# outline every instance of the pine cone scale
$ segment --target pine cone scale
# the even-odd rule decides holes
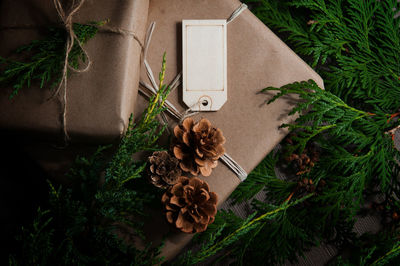
[[[193,230],[193,223],[191,223],[186,219],[183,218],[183,215],[180,211],[177,219],[175,223],[176,227],[182,231],[186,233],[191,233]]]
[[[182,160],[184,158],[184,154],[183,151],[180,146],[176,146],[173,148],[173,152],[176,158]]]
[[[194,122],[192,118],[188,118],[184,120],[182,124],[183,129],[186,131],[190,131],[191,127],[192,128],[194,124]]]
[[[204,213],[208,216],[215,216],[217,212],[217,207],[216,209],[215,204],[211,205],[205,205],[205,207],[203,209]]]
[[[183,136],[184,131],[178,126],[177,125],[174,129],[174,134],[176,138],[181,139]]]
[[[206,165],[206,161],[200,158],[195,158],[195,161],[197,165],[201,167],[201,166],[205,166]]]
[[[204,135],[208,134],[209,129],[210,131],[211,124],[209,120],[202,118],[197,124],[193,126],[193,131],[203,133]]]
[[[194,227],[195,231],[200,232],[202,232],[206,230],[207,228],[208,227],[204,224],[196,224]]]
[[[187,145],[188,146],[190,146],[190,137],[188,133],[186,132],[184,132],[182,136],[183,143]]]
[[[203,167],[199,167],[200,172],[203,176],[207,176],[211,175],[212,170],[211,167],[207,167],[205,166]]]
[[[167,220],[169,223],[173,223],[173,213],[171,212],[167,212],[166,215]]]
[[[182,197],[183,195],[183,189],[184,189],[182,184],[178,183],[171,188],[171,193],[174,195],[179,196],[177,197]]]
[[[176,197],[178,196],[174,196],[170,199],[170,203],[179,207],[183,207],[185,205],[180,202],[180,198]]]
[[[208,201],[210,199],[210,195],[207,191],[206,189],[202,188],[201,190],[201,194],[199,195],[198,200],[200,203],[204,203]]]
[[[200,148],[196,148],[195,151],[197,155],[201,158],[205,155],[204,154],[203,152],[198,149]],[[195,160],[197,159],[199,158],[195,158]]]

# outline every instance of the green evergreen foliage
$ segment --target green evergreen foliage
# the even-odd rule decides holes
[[[14,53],[18,59],[5,58],[0,56],[0,65],[1,69],[0,76],[0,86],[4,87],[7,85],[13,86],[13,90],[9,97],[14,98],[23,87],[30,87],[33,81],[39,82],[40,88],[43,88],[46,84],[50,82],[52,87],[58,85],[61,80],[65,57],[66,41],[67,35],[65,29],[54,27],[49,27],[47,37],[39,40],[35,40],[28,44],[20,47]],[[82,45],[95,36],[98,31],[98,27],[104,24],[104,22],[95,22],[90,24],[84,24],[74,23],[73,29],[79,41]],[[69,65],[78,70],[80,62],[85,62],[87,59],[85,54],[80,47],[76,41],[69,55]]]
[[[399,12],[400,4],[395,0],[384,1],[332,0],[246,0],[253,12],[268,26],[283,33],[281,37],[313,66],[324,79],[326,90],[322,90],[313,81],[293,83],[279,88],[267,88],[263,91],[272,102],[281,97],[299,96],[301,100],[293,109],[291,114],[300,113],[299,117],[294,124],[281,125],[296,133],[292,138],[294,144],[285,146],[286,154],[269,155],[231,195],[235,204],[250,199],[257,193],[263,193],[266,198],[265,202],[252,199],[253,209],[259,213],[288,200],[300,199],[306,195],[313,195],[304,202],[287,210],[270,221],[254,235],[250,234],[231,244],[224,254],[236,259],[234,264],[254,265],[261,261],[266,264],[282,264],[288,261],[296,261],[308,248],[324,243],[334,244],[340,250],[357,250],[350,259],[344,257],[336,263],[347,265],[383,265],[389,263],[398,264],[398,222],[394,219],[392,225],[378,234],[357,237],[353,231],[355,215],[361,213],[366,197],[378,194],[384,198],[385,211],[391,213],[399,210],[398,198],[399,192],[399,153],[394,146],[391,130],[399,126],[398,113],[399,109],[400,75],[398,60],[399,34],[399,17],[394,15]],[[301,154],[310,141],[321,149],[320,159],[310,171],[282,180],[275,176],[273,167],[282,164],[284,156],[293,153]],[[303,180],[312,180],[314,185],[313,194],[300,185]],[[217,237],[222,238],[229,234],[223,232]],[[231,212],[228,221],[236,221],[232,217]],[[230,222],[238,227],[238,222]],[[271,98],[273,91],[278,92]]]
[[[252,213],[243,219],[229,211],[220,211],[207,231],[195,236],[195,242],[200,246],[183,254],[170,264],[176,265],[190,265],[207,260],[218,261],[232,257],[237,265],[272,265],[295,261],[309,249],[322,243],[334,244],[339,250],[351,249],[353,256],[342,256],[334,263],[340,265],[372,265],[399,264],[398,220],[392,218],[400,211],[399,151],[395,149],[392,138],[392,130],[399,126],[400,90],[399,81],[400,17],[394,15],[400,8],[398,0],[379,1],[371,0],[247,0],[255,14],[273,30],[281,31],[286,42],[316,69],[325,81],[325,90],[318,87],[314,81],[297,82],[278,88],[266,88],[260,96],[272,102],[281,97],[299,96],[300,100],[290,113],[300,115],[294,124],[281,125],[294,132],[293,143],[276,154],[269,154],[232,195],[234,205],[250,200]],[[132,120],[126,133],[110,162],[105,159],[102,147],[90,158],[78,158],[69,175],[74,182],[71,187],[51,187],[49,211],[38,210],[38,216],[31,227],[23,229],[23,255],[10,257],[10,264],[80,264],[147,265],[160,263],[159,247],[153,248],[150,244],[144,250],[138,250],[118,236],[117,231],[130,238],[145,238],[142,229],[147,206],[159,204],[160,191],[144,184],[142,176],[145,163],[131,159],[133,153],[158,149],[156,143],[163,130],[156,117],[161,111],[169,90],[163,83],[165,68],[165,57],[160,75],[160,93],[153,98],[141,120],[135,125]],[[378,234],[357,236],[353,231],[356,215],[366,210],[362,207],[367,198],[375,195],[382,196],[384,209],[392,217],[391,224]],[[310,171],[280,179],[275,174],[276,167],[285,168],[284,157],[288,154],[301,154],[310,142],[320,148],[320,159]],[[253,197],[260,193],[266,198],[262,202]],[[24,84],[29,80],[16,72],[15,77],[21,78]]]
[[[199,236],[199,240],[204,240],[200,250],[195,253],[191,251],[184,254],[175,260],[171,265],[193,265],[202,261],[216,254],[223,249],[229,246],[229,252],[222,256],[230,255],[239,260],[241,264],[246,263],[253,266],[261,261],[266,264],[270,263],[270,258],[272,254],[263,249],[261,254],[256,258],[249,257],[247,251],[252,252],[252,248],[261,243],[257,241],[260,236],[264,235],[263,229],[280,222],[282,216],[291,208],[305,201],[313,195],[313,193],[291,203],[285,202],[279,206],[271,205],[262,209],[261,216],[256,212],[245,219],[241,219],[231,212],[221,211],[217,214],[215,222],[209,226],[208,230],[203,233]],[[265,244],[277,245],[274,243],[267,243],[263,242],[263,248],[268,248]],[[292,232],[291,228],[287,228],[290,232]],[[257,247],[257,251],[261,250]],[[256,260],[261,258],[263,260]]]
[[[298,94],[303,101],[296,106],[290,113],[305,112],[297,119],[295,124],[282,126],[298,132],[295,139],[299,143],[291,148],[303,150],[306,143],[312,139],[320,144],[324,152],[320,165],[325,166],[320,171],[316,171],[313,176],[318,179],[336,176],[335,172],[353,181],[337,186],[349,189],[349,196],[361,199],[363,189],[372,185],[379,185],[383,192],[388,191],[389,187],[397,185],[396,175],[400,169],[396,161],[400,153],[394,147],[390,134],[384,134],[388,129],[397,127],[400,123],[390,119],[391,115],[381,112],[371,113],[356,109],[348,105],[338,97],[331,93],[320,89],[313,80],[308,82],[299,82],[287,85],[279,89],[279,93],[272,98],[269,102],[288,94]],[[274,88],[267,88],[262,91],[277,90]]]
[[[156,149],[155,143],[165,128],[157,119],[157,115],[164,110],[163,106],[170,88],[162,84],[165,72],[165,55],[164,55],[160,80],[160,89],[157,95],[151,98],[149,106],[138,123],[134,124],[131,119],[126,133],[110,161],[105,154],[105,150],[111,147],[101,147],[89,158],[81,157],[77,158],[74,166],[68,174],[72,185],[56,187],[50,183],[50,209],[45,211],[38,209],[38,215],[31,228],[24,228],[20,239],[23,245],[20,253],[10,257],[10,265],[153,265],[163,261],[159,256],[161,246],[155,247],[145,241],[146,246],[141,249],[132,244],[141,239],[146,240],[142,230],[145,220],[149,219],[147,209],[151,206],[161,207],[161,191],[147,183],[143,173],[146,163],[134,160],[131,156],[138,152]]]
[[[52,241],[54,234],[55,229],[48,229],[49,224],[52,222],[53,218],[49,216],[49,210],[44,211],[38,208],[37,212],[37,216],[33,222],[32,228],[28,228],[22,227],[22,234],[16,238],[22,243],[22,251],[18,260],[14,257],[10,255],[9,262],[10,265],[16,265],[20,264],[16,261],[23,260],[29,265],[45,265],[45,261],[50,257],[54,249]]]
[[[252,198],[264,188],[272,186],[279,187],[283,181],[276,178],[275,172],[274,168],[279,158],[271,153],[247,176],[246,182],[241,183],[239,189],[237,189],[231,194],[230,198],[234,200],[235,203],[239,203],[247,200]]]
[[[397,258],[397,263],[399,263],[399,261],[397,257],[400,255],[400,243],[397,241],[392,247],[389,251],[387,251],[384,255],[380,257],[371,264],[372,265],[385,265],[389,263],[393,263],[394,262],[393,259]]]
[[[330,91],[355,107],[375,113],[380,111],[388,113],[395,113],[400,107],[399,99],[400,95],[400,81],[399,77],[400,69],[400,31],[399,27],[400,19],[396,14],[400,8],[400,3],[396,0],[379,1],[371,0],[362,1],[356,0],[249,0],[245,1],[254,5],[252,11],[267,25],[288,35],[286,40],[294,49],[297,53],[305,57],[324,79],[326,90]]]
[[[400,262],[399,254],[400,256],[400,243],[398,237],[389,237],[385,234],[381,234],[377,237],[369,234],[366,234],[361,237],[357,241],[352,247],[352,255],[348,258],[338,257],[334,262],[334,264],[339,265],[353,266],[358,265],[362,266],[369,265],[398,265]]]

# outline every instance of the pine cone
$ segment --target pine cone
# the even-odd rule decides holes
[[[303,151],[303,152],[304,153],[300,154],[293,153],[284,159],[288,162],[292,164],[291,165],[297,176],[298,175],[302,175],[311,171],[312,168],[314,167],[315,163],[319,161],[319,156],[320,156],[316,145],[312,143],[307,143],[307,145]],[[294,143],[292,138],[290,137],[289,136],[286,140],[287,143],[291,145]]]
[[[174,224],[177,228],[186,233],[202,232],[206,230],[207,226],[213,222],[217,211],[216,205],[217,203],[217,194],[213,192],[209,192],[209,187],[207,183],[198,178],[194,177],[190,179],[182,176],[179,179],[177,184],[167,190],[162,197],[162,202],[165,207],[167,221],[172,224]]]
[[[167,151],[155,151],[148,159],[150,164],[149,171],[149,178],[151,183],[158,187],[162,188],[166,188],[169,186],[176,184],[181,174],[181,171],[179,167],[179,160],[174,157],[170,156]]]
[[[300,189],[304,189],[306,192],[310,193],[314,192],[316,188],[312,180],[307,178],[302,178],[304,179],[298,182],[298,186]]]
[[[225,150],[223,146],[225,139],[221,130],[212,126],[209,120],[203,118],[199,122],[195,124],[192,118],[186,118],[181,125],[179,125],[174,128],[174,133],[177,139],[177,140],[173,147],[173,152],[176,158],[180,159],[180,166],[183,171],[188,172],[196,176],[200,173],[204,176],[209,176],[218,163],[218,159],[224,154]]]

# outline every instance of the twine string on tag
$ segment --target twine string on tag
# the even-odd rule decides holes
[[[242,12],[248,8],[249,7],[245,4],[243,3],[239,6],[240,7],[236,9],[227,20],[226,23],[228,24],[238,17]]]
[[[226,153],[225,153],[219,158],[238,176],[241,182],[242,182],[246,179],[248,175],[246,171],[230,156]]]
[[[200,98],[197,102],[188,108],[182,113],[180,115],[179,123],[180,123],[184,122],[182,121],[189,117],[193,116],[199,113],[199,111],[193,111],[193,108],[197,106],[200,106],[200,103],[201,105]]]
[[[152,34],[154,31],[155,26],[155,22],[152,22],[149,27],[147,33],[145,42],[143,50],[143,60],[147,75],[150,81],[151,85],[143,81],[140,82],[139,92],[148,98],[156,94],[159,88],[155,79],[151,68],[147,60],[147,54]],[[166,108],[166,111],[174,117],[180,123],[186,118],[197,114],[200,112],[192,110],[195,106],[201,104],[200,100],[190,107],[185,110],[184,112],[180,113],[174,105],[170,102],[167,99],[164,104]],[[227,167],[237,175],[241,182],[242,182],[247,178],[248,174],[232,157],[226,153],[219,158]],[[244,4],[240,4],[242,5],[234,11],[231,16],[227,19],[227,23],[229,23],[239,16],[248,6]],[[170,84],[170,90],[173,90],[181,84],[181,78],[182,74],[180,72]],[[165,125],[168,125],[168,120],[162,116]]]

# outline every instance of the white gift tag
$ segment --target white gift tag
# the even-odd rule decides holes
[[[194,111],[215,111],[220,109],[227,100],[227,35],[226,20],[182,20],[183,60],[183,100],[186,105]]]

